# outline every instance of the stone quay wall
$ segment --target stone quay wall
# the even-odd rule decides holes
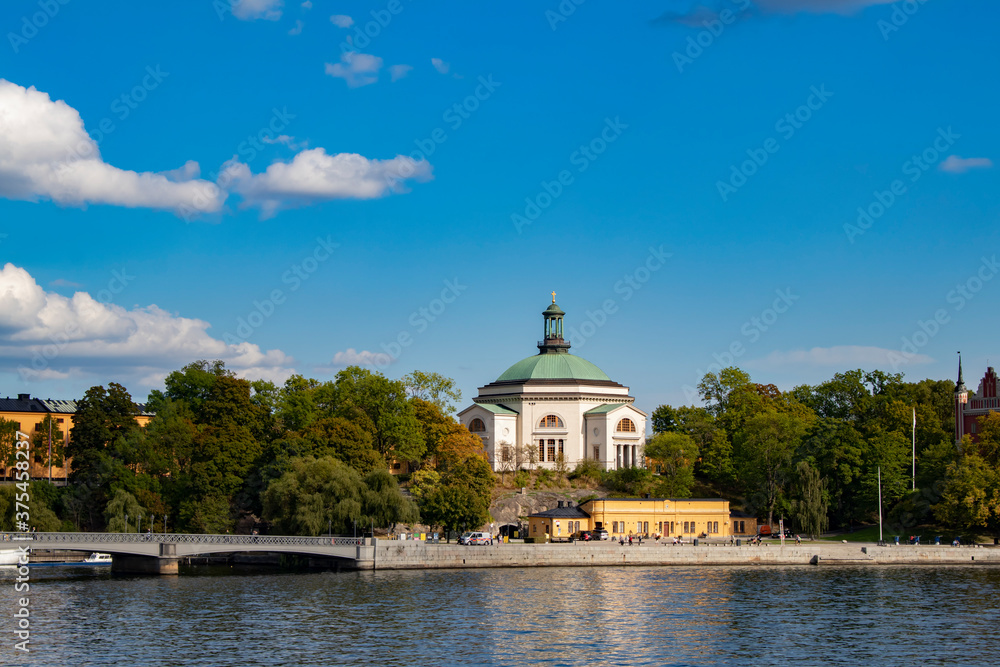
[[[378,540],[374,548],[374,570],[546,567],[643,566],[675,566],[818,565],[917,565],[1000,564],[1000,548],[969,546],[877,546],[873,544],[814,542],[781,545],[776,544],[733,546],[726,544],[675,545],[667,543],[645,542],[641,545],[621,546],[616,543],[522,544],[497,544],[489,546],[464,546],[453,544],[431,544],[418,541]]]

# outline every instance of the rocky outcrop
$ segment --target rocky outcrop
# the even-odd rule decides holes
[[[523,495],[520,491],[508,492],[495,499],[490,508],[491,515],[498,526],[509,524],[517,524],[526,520],[528,515],[557,507],[559,501],[571,501],[576,505],[581,499],[595,496],[595,491],[588,489],[542,490],[528,490]]]

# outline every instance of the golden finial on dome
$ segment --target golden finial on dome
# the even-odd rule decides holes
[[[552,292],[551,293],[552,299],[552,303],[555,304],[555,300],[556,292],[554,291]]]

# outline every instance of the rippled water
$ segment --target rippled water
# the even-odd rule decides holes
[[[509,665],[825,665],[998,664],[1000,570],[983,567],[803,567],[561,568],[345,573],[234,574],[230,571],[159,578],[111,576],[107,568],[31,568],[31,654],[14,653],[11,615],[16,609],[12,570],[0,570],[0,664],[67,665]]]

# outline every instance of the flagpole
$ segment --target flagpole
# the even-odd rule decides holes
[[[878,468],[878,498],[879,528],[879,544],[881,545],[883,542],[882,517],[881,494],[881,488],[880,465]]]
[[[916,425],[915,406],[913,408],[912,444],[912,490],[915,490],[915,429]]]

